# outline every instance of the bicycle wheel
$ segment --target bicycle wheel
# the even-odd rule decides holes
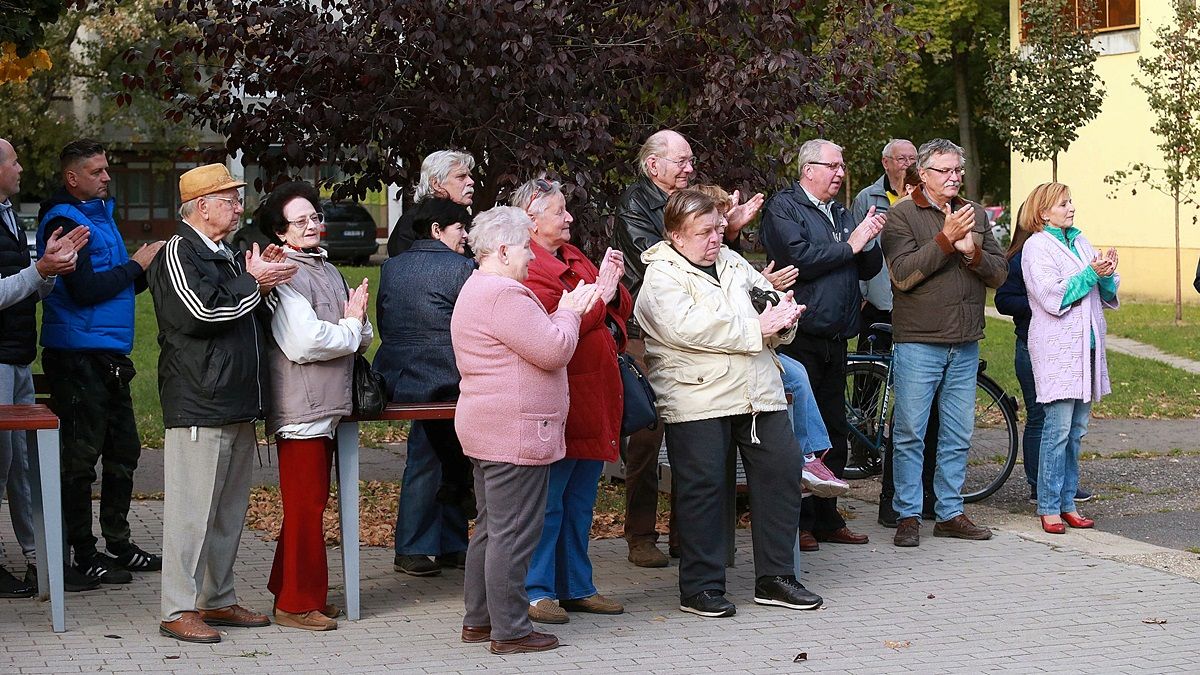
[[[847,423],[849,427],[850,458],[862,457],[866,460],[865,465],[882,470],[883,448],[889,441],[886,425],[890,418],[891,398],[888,386],[888,368],[879,362],[857,361],[846,364],[846,389],[845,394]],[[872,474],[879,473],[872,469]]]
[[[1018,433],[1016,410],[1007,393],[992,379],[982,372],[977,375],[974,428],[967,460],[966,479],[962,488],[963,500],[969,503],[977,502],[995,493],[1010,476],[1016,461]]]

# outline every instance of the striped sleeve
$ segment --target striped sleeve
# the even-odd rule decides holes
[[[168,242],[161,254],[172,288],[190,317],[196,321],[204,323],[214,323],[234,320],[251,313],[261,301],[261,296],[252,277],[244,274],[217,283],[201,274],[196,267],[194,259],[181,249],[184,240],[180,237],[174,237]]]

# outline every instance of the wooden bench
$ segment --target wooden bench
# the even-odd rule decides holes
[[[31,466],[31,488],[35,522],[35,534],[38,562],[38,586],[41,599],[50,599],[53,632],[65,632],[64,584],[63,579],[64,544],[61,505],[59,420],[47,406],[42,404],[24,405],[0,405],[0,431],[26,432],[28,453]]]
[[[360,616],[360,576],[359,497],[359,423],[370,421],[400,421],[453,419],[455,415],[456,401],[424,403],[389,403],[379,416],[371,417],[348,417],[343,419],[337,430],[337,465],[339,514],[342,537],[342,556],[346,603],[346,615],[349,620],[356,621]]]

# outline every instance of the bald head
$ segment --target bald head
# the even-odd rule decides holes
[[[638,163],[642,173],[646,176],[668,195],[676,191],[687,187],[689,179],[694,173],[694,159],[690,145],[682,135],[672,130],[659,130],[650,136],[639,150]]]
[[[19,191],[22,168],[18,160],[15,150],[9,141],[0,138],[0,202],[8,200]]]

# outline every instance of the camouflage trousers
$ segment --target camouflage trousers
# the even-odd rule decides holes
[[[95,481],[97,461],[102,467],[99,515],[100,529],[109,550],[119,552],[128,547],[130,540],[128,517],[133,487],[133,476],[139,461],[141,446],[133,409],[129,384],[134,374],[133,364],[127,356],[117,354],[76,352],[45,349],[43,353],[43,369],[49,381],[52,399],[50,405],[61,421],[61,453],[62,503],[67,544],[74,549],[77,559],[85,559],[95,552],[97,540],[92,531],[92,485]]]

